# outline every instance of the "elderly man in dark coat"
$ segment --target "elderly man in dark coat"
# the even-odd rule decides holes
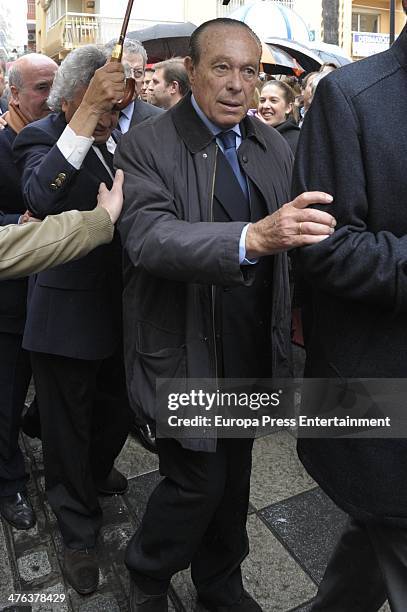
[[[407,97],[407,32],[405,28],[391,50],[333,72],[319,84],[314,102],[306,118],[300,140],[294,177],[294,194],[307,189],[322,189],[334,196],[332,211],[339,223],[334,235],[320,244],[302,249],[299,257],[300,271],[308,285],[305,325],[307,344],[306,376],[317,378],[405,378],[407,374],[407,210],[403,202],[407,191],[405,101]],[[352,517],[328,567],[313,610],[324,612],[376,611],[388,596],[392,611],[405,612],[407,599],[407,444],[406,439],[322,440],[303,440],[298,443],[299,455],[309,472],[338,505]]]
[[[156,419],[155,388],[156,378],[195,378],[285,376],[290,374],[290,305],[286,249],[323,240],[332,233],[334,220],[329,213],[305,209],[309,203],[330,201],[326,194],[304,194],[288,205],[292,155],[286,142],[277,132],[246,116],[257,80],[261,48],[260,41],[244,23],[226,19],[204,23],[191,37],[191,56],[185,61],[193,93],[158,118],[145,122],[121,138],[115,161],[126,172],[125,195],[126,204],[119,231],[129,258],[125,273],[124,311],[125,323],[125,350],[129,392],[133,407],[146,413],[151,420]],[[165,477],[151,496],[141,526],[127,548],[126,563],[131,573],[131,612],[167,612],[167,591],[172,575],[191,564],[192,579],[204,604],[212,611],[255,612],[261,609],[243,589],[240,565],[248,551],[246,521],[249,493],[252,441],[248,439],[179,439],[157,438],[161,472]]]
[[[98,561],[95,549],[97,537],[102,521],[102,511],[96,495],[123,493],[127,487],[127,479],[114,468],[114,461],[127,438],[129,414],[122,354],[121,299],[121,246],[117,234],[111,244],[101,246],[77,261],[52,268],[37,275],[31,287],[23,345],[30,353],[41,416],[46,491],[49,502],[57,518],[64,543],[64,576],[79,593],[88,594],[97,588],[99,577]],[[124,93],[124,72],[121,64],[106,63],[106,54],[93,44],[71,51],[58,69],[48,102],[56,112],[22,130],[14,142],[14,156],[22,172],[22,188],[26,205],[37,218],[73,209],[88,210],[95,208],[100,181],[111,187],[113,180],[113,153],[115,146],[111,134],[117,123],[118,114],[113,107]]]

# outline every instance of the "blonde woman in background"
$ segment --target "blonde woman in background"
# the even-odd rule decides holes
[[[273,80],[266,83],[261,90],[256,116],[260,120],[276,129],[286,139],[294,154],[295,154],[300,131],[295,121],[295,92],[286,82]]]

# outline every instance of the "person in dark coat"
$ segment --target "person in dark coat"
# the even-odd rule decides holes
[[[291,370],[290,347],[290,303],[286,249],[301,244],[309,244],[325,239],[333,230],[334,219],[328,213],[306,209],[310,203],[331,201],[327,194],[304,194],[288,205],[292,157],[288,144],[276,132],[255,119],[246,116],[258,77],[261,43],[247,25],[234,20],[222,19],[205,23],[192,34],[190,56],[185,63],[193,92],[159,117],[148,120],[121,138],[115,158],[116,165],[125,171],[125,206],[119,228],[128,260],[125,269],[124,316],[127,381],[132,406],[153,421],[159,416],[155,387],[157,378],[180,379],[181,388],[189,378],[209,379],[290,375]],[[243,588],[240,565],[249,551],[246,529],[251,463],[252,439],[190,438],[181,428],[165,438],[156,438],[163,479],[151,496],[142,523],[126,550],[126,564],[131,574],[131,611],[167,612],[167,591],[172,575],[191,565],[191,577],[204,604],[214,612],[258,612],[260,607]]]
[[[27,475],[25,469],[23,456],[18,443],[21,417],[31,375],[29,353],[21,348],[26,315],[27,287],[27,278],[0,282],[0,498],[0,515],[17,529],[29,529],[35,524],[35,514],[27,494],[26,487]],[[12,145],[18,133],[29,123],[47,115],[50,111],[46,103],[57,67],[56,63],[48,57],[37,54],[30,54],[15,61],[9,75],[12,98],[9,109],[4,116],[8,124],[0,133],[0,225],[16,224],[28,221],[25,204],[23,199],[20,174],[13,160]]]
[[[256,116],[267,124],[276,129],[287,141],[294,155],[297,147],[300,130],[294,119],[294,114],[295,92],[286,82],[273,80],[265,84],[261,89],[258,107]]]
[[[135,79],[135,87],[134,98],[129,105],[120,111],[119,116],[117,130],[115,130],[115,139],[117,142],[121,134],[125,134],[132,128],[138,125],[151,117],[157,116],[164,112],[162,109],[144,101],[139,97],[144,83],[144,79],[147,61],[147,54],[145,48],[140,42],[125,37],[122,62],[126,72]],[[156,452],[155,433],[150,423],[140,416],[133,415],[131,430],[145,448],[152,452]],[[110,55],[117,40],[112,40],[105,47],[107,51]]]
[[[407,32],[406,27],[390,50],[332,72],[319,83],[314,101],[304,122],[297,152],[292,193],[300,193],[305,189],[321,189],[333,195],[332,213],[338,221],[336,231],[328,240],[301,250],[298,255],[299,274],[306,283],[305,331],[307,355],[306,377],[338,380],[370,378],[406,378],[407,316],[407,212],[403,196],[407,192],[405,111],[403,102],[407,97]],[[376,611],[388,597],[393,612],[405,612],[407,599],[407,439],[303,439],[298,442],[299,457],[308,471],[334,501],[352,517],[328,566],[313,611]]]
[[[64,544],[64,573],[70,584],[80,593],[87,594],[98,588],[99,570],[95,547],[98,533],[102,523],[102,513],[97,494],[121,494],[127,489],[127,479],[114,468],[114,462],[126,439],[129,427],[129,410],[123,365],[121,300],[122,290],[121,245],[117,234],[111,244],[99,247],[81,259],[42,272],[32,279],[23,344],[30,353],[41,417],[46,493],[57,519]],[[118,113],[112,108],[124,93],[124,72],[121,64],[106,63],[106,54],[96,46],[88,45],[71,52],[58,69],[48,101],[56,112],[22,130],[14,142],[14,158],[22,172],[22,188],[26,206],[38,218],[68,210],[92,210],[96,205],[100,182],[110,187],[113,181],[113,151],[115,147],[111,134],[116,125]]]

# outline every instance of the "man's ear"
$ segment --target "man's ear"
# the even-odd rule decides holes
[[[192,85],[194,81],[195,71],[195,67],[194,65],[191,57],[187,56],[186,58],[185,56],[184,62],[185,68],[187,72],[190,84]]]
[[[19,91],[17,87],[13,85],[11,85],[10,88],[11,97],[14,104],[19,105]]]

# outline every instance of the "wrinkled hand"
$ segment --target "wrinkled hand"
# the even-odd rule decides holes
[[[315,244],[331,236],[336,225],[336,221],[333,216],[328,213],[313,209],[307,209],[308,206],[315,204],[330,204],[333,200],[331,195],[321,192],[305,192],[290,202],[284,205],[276,212],[249,226],[246,236],[246,256],[251,260],[262,256],[274,254],[303,246]]]
[[[122,170],[117,170],[116,172],[114,181],[111,190],[109,191],[104,183],[100,184],[98,196],[98,206],[106,209],[109,214],[113,224],[116,222],[121,212],[123,204],[123,192],[124,174]]]
[[[0,130],[4,129],[8,124],[6,120],[5,120],[3,116],[0,116]]]
[[[87,89],[82,101],[82,105],[86,105],[99,115],[111,111],[115,104],[123,98],[125,89],[125,75],[123,65],[119,62],[109,62],[94,72],[94,75]]]

